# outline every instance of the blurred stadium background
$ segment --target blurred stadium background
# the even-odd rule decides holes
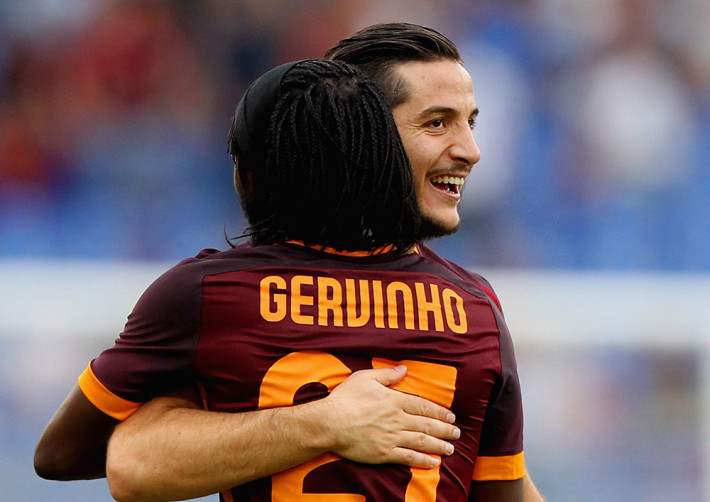
[[[481,113],[476,133],[483,157],[467,183],[461,232],[433,244],[440,253],[487,276],[499,292],[516,342],[526,410],[526,453],[531,474],[550,501],[710,501],[710,29],[710,4],[705,0],[448,0],[246,0],[238,1],[0,0],[0,499],[4,501],[111,501],[104,481],[62,483],[39,480],[32,471],[32,449],[41,430],[90,358],[113,341],[138,295],[163,269],[205,247],[225,248],[224,234],[238,236],[245,226],[232,187],[225,135],[235,105],[249,81],[278,62],[321,55],[332,43],[371,23],[408,20],[437,28],[456,42],[468,63]]]

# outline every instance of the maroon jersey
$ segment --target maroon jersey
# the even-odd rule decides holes
[[[367,501],[466,501],[471,481],[520,479],[525,473],[522,449],[522,406],[512,343],[497,301],[488,283],[420,246],[418,253],[357,256],[329,253],[289,243],[257,247],[242,246],[225,252],[207,251],[172,268],[152,284],[138,302],[116,344],[93,361],[80,379],[81,389],[94,404],[112,416],[123,420],[144,401],[180,385],[198,383],[210,411],[237,412],[291,405],[323,397],[354,371],[404,364],[409,368],[405,379],[393,388],[426,398],[454,411],[461,433],[453,455],[443,458],[438,469],[419,469],[393,464],[365,466],[328,453],[293,469],[237,487],[221,496],[228,501],[299,501],[311,494],[329,494],[328,500]]]

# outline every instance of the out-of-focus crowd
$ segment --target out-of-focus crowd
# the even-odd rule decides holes
[[[336,41],[371,23],[406,20],[435,27],[460,47],[472,77],[481,114],[475,133],[483,156],[465,186],[461,232],[433,244],[443,254],[467,266],[710,271],[710,29],[710,4],[705,0],[500,0],[430,2],[426,0],[246,0],[227,2],[217,0],[0,0],[0,257],[36,257],[173,260],[196,254],[203,247],[226,248],[225,236],[239,236],[245,227],[231,184],[231,165],[226,152],[226,135],[234,108],[246,86],[267,68],[287,60],[320,56]]]

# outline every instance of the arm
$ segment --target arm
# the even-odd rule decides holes
[[[451,452],[445,439],[457,439],[460,431],[452,424],[454,417],[447,409],[425,400],[386,388],[404,378],[405,371],[388,368],[356,372],[323,399],[292,407],[276,408],[244,413],[219,413],[200,410],[194,399],[184,395],[158,398],[143,406],[125,422],[117,427],[108,447],[107,474],[112,495],[119,501],[171,500],[197,497],[224,490],[298,465],[329,451],[358,462],[373,463],[395,462],[418,467],[432,467],[439,463],[426,453],[445,455]]]
[[[496,481],[476,482],[472,483],[468,501],[470,502],[527,502],[524,498],[524,478],[512,481]]]
[[[107,442],[118,421],[106,415],[94,406],[84,395],[77,384],[72,390],[45,428],[36,447],[34,457],[34,468],[38,475],[46,479],[60,480],[91,479],[105,477],[105,459]]]
[[[474,482],[471,487],[469,502],[546,502],[532,481],[529,475],[526,474],[524,478],[514,481]]]

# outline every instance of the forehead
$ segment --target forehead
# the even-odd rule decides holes
[[[418,108],[427,108],[433,106],[449,107],[459,109],[467,114],[471,113],[476,106],[471,78],[468,72],[460,63],[450,60],[438,60],[434,61],[418,61],[402,63],[395,67],[399,77],[404,81],[407,97],[404,104]]]

